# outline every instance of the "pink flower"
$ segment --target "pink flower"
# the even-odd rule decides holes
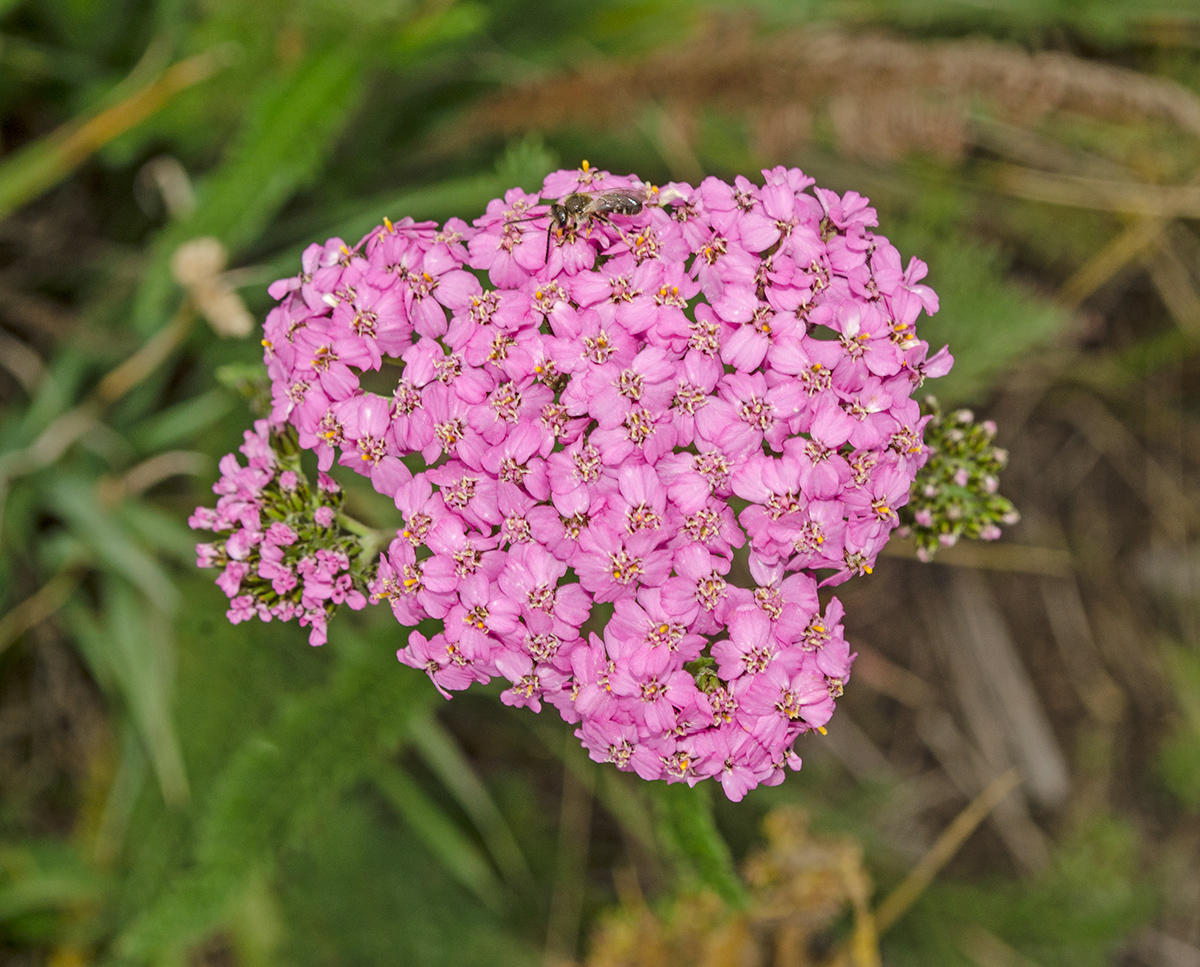
[[[406,665],[426,671],[434,685],[445,698],[451,698],[450,690],[463,690],[476,680],[469,661],[462,656],[461,652],[442,635],[435,635],[433,639],[428,639],[418,632],[414,631],[409,634],[408,644],[397,652],[398,659]]]
[[[859,194],[823,191],[798,169],[764,170],[762,179],[655,187],[585,166],[549,174],[537,196],[513,188],[474,223],[386,223],[352,247],[338,238],[305,250],[299,276],[275,282],[263,340],[273,406],[236,455],[221,461],[215,510],[197,509],[190,522],[214,538],[196,549],[200,564],[218,567],[231,621],[299,618],[319,644],[336,607],[387,603],[402,626],[433,622],[431,637],[412,632],[397,658],[426,672],[443,695],[498,676],[508,680],[501,701],[537,711],[549,703],[571,724],[593,758],[649,778],[690,783],[716,777],[732,801],[800,766],[794,743],[827,720],[854,661],[836,598],[821,612],[817,589],[869,573],[928,454],[914,390],[953,363],[917,337],[918,317],[938,309],[922,261],[909,261],[873,230],[877,214]],[[362,562],[331,471],[335,463],[365,476],[401,513],[395,536],[373,566]],[[277,458],[269,437],[287,427],[317,458],[321,486],[309,495],[293,455]],[[605,633],[581,638],[583,624],[612,603]]]

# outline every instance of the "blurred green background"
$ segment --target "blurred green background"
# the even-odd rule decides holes
[[[7,965],[775,964],[1200,965],[1200,366],[1200,15],[1193,0],[1016,0],[1003,4],[821,0],[753,3],[339,0],[0,0],[0,963]],[[383,609],[339,616],[320,651],[293,625],[229,625],[211,573],[196,571],[187,520],[253,417],[245,389],[262,357],[255,331],[272,279],[296,273],[304,246],[337,235],[354,242],[384,218],[475,218],[493,196],[583,160],[659,183],[797,164],[824,186],[869,195],[900,252],[927,260],[942,310],[919,331],[935,348],[948,341],[959,362],[936,392],[997,422],[1013,463],[1003,485],[1025,518],[999,545],[957,548],[922,566],[902,544],[872,575],[839,589],[859,661],[828,736],[803,747],[804,771],[733,806],[709,789],[655,788],[588,761],[563,722],[504,707],[486,688],[443,702],[425,678],[394,661],[403,632]],[[1023,784],[996,804],[1015,766]]]

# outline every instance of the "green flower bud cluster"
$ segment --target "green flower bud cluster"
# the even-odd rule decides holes
[[[341,603],[356,611],[366,605],[365,586],[374,572],[379,540],[369,530],[341,514],[342,494],[334,479],[319,471],[317,494],[313,493],[300,465],[299,450],[292,435],[273,436],[262,419],[247,433],[241,451],[249,463],[243,467],[232,453],[220,461],[221,476],[213,490],[220,496],[215,509],[199,507],[189,522],[194,529],[212,531],[217,540],[197,545],[197,564],[222,570],[216,582],[231,601],[227,616],[233,624],[256,616],[262,621],[299,619],[300,625],[310,627],[310,644],[324,644],[328,619]]]
[[[1008,452],[993,445],[997,426],[991,421],[977,422],[971,410],[961,409],[944,415],[937,400],[931,396],[926,398],[923,409],[931,417],[924,429],[924,442],[930,451],[929,460],[915,480],[908,504],[900,510],[902,536],[911,534],[916,541],[918,557],[925,561],[931,560],[938,548],[952,546],[961,538],[995,541],[1001,534],[1001,524],[1014,525],[1021,517],[1011,502],[998,493],[999,475],[1007,464]]]

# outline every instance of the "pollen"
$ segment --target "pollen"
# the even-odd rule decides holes
[[[588,161],[584,159],[581,164],[581,170],[586,173],[590,170],[590,165]]]
[[[827,729],[823,726],[818,726],[817,729],[818,732],[823,735],[828,735]]]
[[[395,229],[393,224],[388,217],[384,216],[384,223],[386,230],[390,233],[394,233]]]
[[[351,254],[348,248],[344,244],[339,247],[341,252],[345,255],[348,256]]]

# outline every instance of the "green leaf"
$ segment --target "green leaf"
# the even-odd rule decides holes
[[[235,409],[236,399],[227,389],[215,388],[205,393],[159,411],[142,421],[129,432],[129,441],[143,453],[151,453],[172,447],[193,439],[199,432],[217,424]]]
[[[452,43],[480,33],[487,24],[489,17],[488,7],[478,3],[458,2],[431,11],[415,18],[398,31],[391,45],[393,55],[404,60],[410,60],[416,55],[431,47]]]
[[[146,552],[120,523],[114,512],[100,505],[93,485],[80,476],[64,476],[56,479],[50,485],[47,504],[64,519],[74,536],[90,551],[98,565],[122,576],[141,590],[154,607],[166,613],[174,612],[180,596],[172,580],[155,558]]]
[[[84,863],[78,852],[67,843],[51,840],[31,840],[20,843],[0,845],[0,923],[41,911],[64,910],[99,901],[106,887],[107,881]]]
[[[107,866],[120,853],[139,797],[149,775],[149,760],[136,727],[127,721],[122,729],[123,733],[117,766],[109,784],[98,823],[93,834],[92,846],[98,865]]]
[[[733,906],[744,907],[750,902],[744,886],[737,874],[729,848],[716,826],[713,811],[711,783],[689,788],[685,783],[670,784],[655,782],[648,785],[657,812],[659,836],[682,874],[693,876]]]
[[[187,568],[195,567],[195,548],[197,537],[176,514],[166,512],[145,500],[128,498],[115,509],[116,519],[128,532],[135,535],[161,557],[168,558]]]
[[[334,819],[281,860],[277,886],[289,928],[278,962],[297,967],[389,967],[396,964],[405,967],[533,967],[544,962],[534,947],[540,938],[536,923],[518,933],[455,882],[405,823],[395,821],[388,810],[380,809],[375,797],[357,795],[344,798]]]
[[[499,910],[503,904],[504,888],[479,848],[420,787],[407,773],[393,763],[380,763],[373,772],[372,777],[381,792],[452,876],[473,893],[490,909]]]
[[[514,835],[487,789],[451,734],[431,715],[414,720],[412,728],[413,747],[425,764],[442,783],[471,819],[496,863],[510,882],[528,884],[532,882],[531,873]]]
[[[1158,754],[1158,773],[1163,786],[1192,812],[1200,811],[1200,657],[1193,651],[1182,647],[1174,646],[1166,649],[1164,656],[1179,712],[1171,730],[1164,738]]]
[[[350,784],[375,770],[380,755],[393,753],[415,716],[429,706],[436,694],[422,677],[397,671],[394,661],[360,660],[345,663],[332,683],[290,700],[271,727],[245,741],[219,777],[198,827],[195,864],[121,934],[116,948],[120,956],[140,962],[191,943],[222,921],[228,902],[259,864],[270,862],[282,848],[333,807],[338,795]]]
[[[165,801],[173,805],[182,805],[189,797],[188,783],[172,714],[172,694],[174,679],[174,643],[168,621],[162,613],[145,606],[125,583],[118,579],[107,579],[101,583],[102,609],[93,615],[80,605],[68,606],[66,614],[84,655],[97,678],[123,701],[153,764]]]
[[[339,237],[354,243],[381,225],[385,215],[396,221],[408,216],[417,220],[440,219],[455,216],[470,220],[483,212],[488,202],[516,185],[532,191],[539,187],[546,173],[556,165],[555,157],[537,137],[529,137],[511,143],[497,162],[495,172],[441,180],[428,186],[387,193],[322,211],[320,222],[307,215],[304,220],[279,225],[277,234],[284,238],[301,238],[301,242],[284,248],[266,267],[265,277],[270,280],[297,274],[303,250],[315,240]]]
[[[316,225],[307,219],[303,225],[288,225],[279,229],[282,236],[303,238],[302,242],[284,249],[269,264],[271,279],[298,274],[300,267],[300,257],[305,248],[315,240],[324,241],[328,238],[341,237],[353,244],[381,225],[385,216],[397,221],[405,216],[419,220],[446,217],[446,213],[481,213],[488,202],[513,186],[509,180],[495,173],[443,181],[427,187],[408,190],[400,193],[390,192],[336,211]]]
[[[267,223],[298,190],[316,175],[348,121],[361,92],[367,49],[363,43],[349,43],[310,56],[288,75],[268,78],[254,96],[240,132],[219,167],[197,186],[197,206],[191,217],[164,230],[156,241],[134,309],[134,328],[144,334],[156,330],[165,319],[174,285],[169,274],[169,259],[181,243],[196,237],[215,236],[234,254],[258,238]]]

